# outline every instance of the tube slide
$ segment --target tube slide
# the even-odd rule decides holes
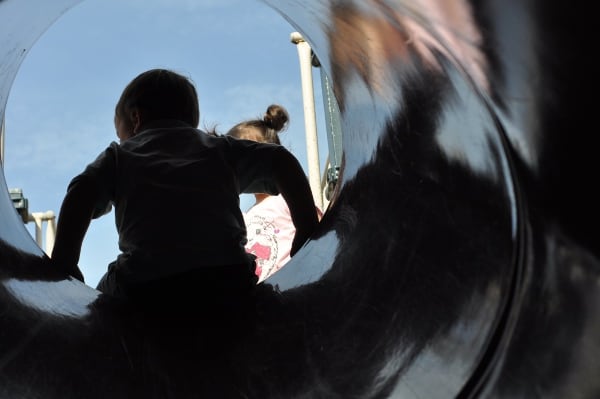
[[[587,111],[591,96],[584,91],[589,84],[584,64],[594,46],[583,28],[591,25],[591,12],[576,4],[550,0],[342,0],[265,0],[300,32],[316,54],[338,103],[343,145],[338,181],[317,233],[286,267],[260,285],[255,316],[245,320],[197,316],[192,306],[181,306],[156,315],[144,314],[48,267],[48,259],[27,232],[10,199],[2,172],[0,176],[0,397],[5,398],[370,398],[558,398],[600,398],[600,272],[598,168],[595,124]],[[37,38],[77,0],[1,0],[0,5],[0,120],[18,67]]]

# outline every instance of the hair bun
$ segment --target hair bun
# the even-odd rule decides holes
[[[278,132],[284,130],[287,126],[289,119],[289,114],[285,108],[277,104],[273,104],[268,107],[266,112],[263,118],[264,123],[270,128]]]

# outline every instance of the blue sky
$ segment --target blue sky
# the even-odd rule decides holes
[[[271,102],[286,106],[290,114],[290,127],[281,137],[283,144],[297,156],[308,174],[304,130],[304,116],[298,55],[295,45],[290,42],[290,33],[296,30],[284,18],[261,2],[248,0],[86,0],[65,13],[33,46],[22,65],[10,92],[7,104],[4,171],[8,187],[22,189],[29,202],[30,212],[53,211],[57,214],[68,183],[112,141],[116,140],[113,119],[114,106],[124,86],[141,71],[158,67],[169,68],[192,76],[200,97],[201,127],[212,126],[223,132],[242,119],[260,117]],[[92,222],[83,245],[80,264],[88,285],[94,286],[118,253],[113,213]],[[313,69],[320,156],[322,173],[327,153],[319,73]],[[242,210],[252,205],[252,197],[242,196]],[[185,199],[173,199],[175,208]],[[34,235],[31,223],[28,228]]]

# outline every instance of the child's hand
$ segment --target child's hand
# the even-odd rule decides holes
[[[316,227],[316,222],[315,224],[306,226],[306,227],[297,228],[292,244],[290,252],[290,256],[293,257],[301,248],[308,240],[313,233]]]
[[[63,263],[65,262],[58,262],[54,259],[50,259],[51,267],[55,269],[63,272],[84,283],[84,277],[80,269],[77,265],[72,266],[68,266]]]
[[[293,240],[290,251],[290,257],[293,257],[302,246],[303,246],[307,239],[303,239],[298,236],[297,232]]]
[[[82,273],[80,269],[76,266],[70,273],[69,271],[69,275],[82,282],[83,283],[85,283],[83,274]]]

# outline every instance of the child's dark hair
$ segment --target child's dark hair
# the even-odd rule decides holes
[[[176,119],[187,123],[193,127],[197,127],[199,123],[199,105],[197,93],[194,85],[190,79],[167,69],[153,69],[142,73],[132,80],[125,88],[115,108],[115,114],[120,117],[125,118],[132,109],[137,108],[145,121],[164,119]]]
[[[276,104],[268,106],[267,110],[262,119],[254,119],[241,122],[234,126],[228,131],[227,135],[239,138],[244,137],[244,133],[248,131],[248,129],[252,129],[260,133],[263,142],[270,143],[281,144],[278,135],[280,132],[286,129],[289,119],[289,114],[285,108]]]

